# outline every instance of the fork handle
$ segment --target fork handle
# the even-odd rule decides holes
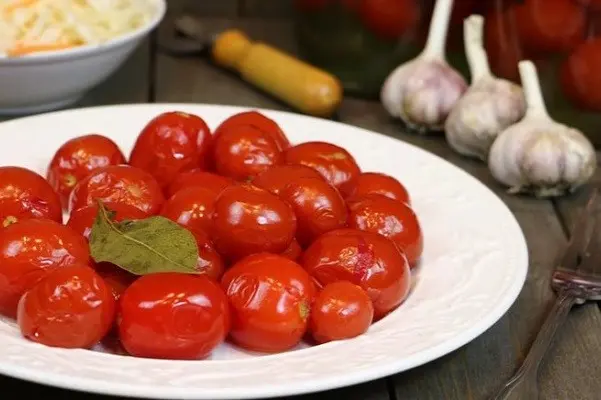
[[[538,391],[538,370],[542,360],[557,330],[563,323],[573,305],[577,302],[577,298],[568,290],[564,290],[559,293],[554,304],[521,366],[511,379],[504,386],[491,400],[536,400],[539,398]]]

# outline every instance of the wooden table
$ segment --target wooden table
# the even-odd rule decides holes
[[[299,399],[394,400],[487,399],[513,372],[524,357],[554,297],[549,285],[550,274],[554,261],[569,235],[571,223],[586,198],[586,189],[570,197],[553,201],[508,195],[494,182],[483,164],[463,158],[452,152],[441,137],[423,137],[403,133],[397,124],[391,122],[377,102],[346,98],[336,117],[337,120],[386,134],[418,146],[444,158],[475,176],[502,198],[516,216],[527,238],[531,262],[528,279],[520,296],[507,314],[485,333],[464,347],[432,363],[398,375],[349,388],[299,397]],[[156,35],[142,46],[120,71],[86,97],[78,106],[126,103],[171,102],[213,103],[286,110],[287,107],[244,84],[236,77],[213,66],[199,58],[177,59],[160,53],[156,48]],[[540,374],[542,397],[551,400],[593,400],[601,398],[601,312],[596,304],[587,304],[574,309],[549,352]],[[293,27],[290,20],[275,18],[268,19],[247,17],[254,14],[246,9],[246,18],[206,18],[207,27],[217,28],[234,25],[243,28],[253,38],[265,40],[294,53]],[[105,397],[60,390],[0,377],[1,399],[13,399],[18,395],[39,398],[55,395],[75,400],[110,399]],[[239,7],[226,10],[212,2],[198,0],[197,4],[211,3],[215,14],[240,11]],[[263,3],[246,0],[246,6],[259,4],[259,10]],[[595,177],[595,183],[601,183],[601,170]]]

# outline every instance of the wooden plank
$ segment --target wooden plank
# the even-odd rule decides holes
[[[551,202],[530,197],[509,195],[493,181],[485,166],[478,162],[466,159],[452,152],[441,137],[432,137],[403,134],[399,125],[389,120],[380,106],[376,103],[346,99],[339,114],[341,121],[386,134],[428,150],[469,172],[497,193],[515,214],[528,241],[531,263],[528,279],[524,289],[516,302],[507,315],[479,338],[450,355],[428,365],[394,377],[397,398],[442,399],[484,399],[491,395],[513,372],[525,355],[554,297],[549,285],[550,274],[559,251],[565,244],[566,238]],[[601,388],[594,373],[599,367],[599,362],[589,354],[601,354],[601,339],[597,333],[601,328],[601,316],[597,307],[590,304],[577,309],[570,317],[551,350],[541,372],[541,389],[543,398],[556,399],[593,399]]]

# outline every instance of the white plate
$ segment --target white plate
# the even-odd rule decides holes
[[[263,110],[280,124],[293,142],[320,140],[342,145],[353,154],[364,171],[379,171],[395,176],[407,186],[423,228],[425,247],[422,264],[415,276],[415,287],[407,301],[393,313],[371,327],[367,333],[355,339],[295,350],[277,355],[254,355],[225,344],[216,351],[211,360],[190,362],[140,359],[84,350],[66,350],[46,347],[23,340],[13,322],[0,320],[0,373],[36,382],[67,388],[107,394],[152,398],[207,399],[253,398],[290,395],[331,389],[379,378],[421,365],[453,351],[481,334],[501,317],[515,300],[524,283],[528,266],[527,247],[519,225],[502,201],[474,178],[444,160],[408,144],[361,129],[334,122],[281,112]],[[99,132],[112,138],[128,153],[140,129],[156,114],[169,110],[181,110],[201,115],[213,129],[227,117],[244,109],[234,107],[180,104],[157,104],[92,108],[41,115],[0,124],[0,159],[2,164],[29,167],[43,174],[54,151],[67,139],[90,132]]]

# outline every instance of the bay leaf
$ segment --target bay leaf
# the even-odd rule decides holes
[[[198,246],[192,233],[176,223],[159,215],[139,220],[130,220],[119,222],[114,222],[114,213],[99,201],[98,212],[90,234],[89,242],[91,255],[96,262],[108,262],[116,265],[136,275],[143,275],[162,272],[199,273],[196,269],[198,254]]]

